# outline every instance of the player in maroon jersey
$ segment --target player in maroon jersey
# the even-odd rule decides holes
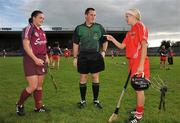
[[[46,45],[47,41],[45,33],[40,27],[43,24],[44,20],[44,15],[42,11],[36,10],[33,13],[32,11],[31,17],[29,20],[29,25],[23,29],[22,36],[22,40],[24,52],[23,59],[23,65],[24,69],[25,77],[28,83],[28,85],[22,92],[20,96],[19,100],[16,105],[16,111],[19,116],[21,116],[25,115],[24,108],[24,103],[28,97],[32,94],[33,94],[35,102],[35,112],[45,112],[50,110],[46,108],[45,107],[42,102],[42,88],[43,82],[46,72],[47,74],[47,69],[46,65],[50,62],[49,61],[47,53],[47,49]]]

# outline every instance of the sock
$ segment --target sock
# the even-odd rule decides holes
[[[38,110],[39,109],[42,107],[42,90],[35,90],[33,94],[35,102],[35,106]]]
[[[137,119],[141,119],[143,115],[144,110],[144,106],[138,106],[136,107],[136,111],[135,115]]]
[[[21,94],[20,98],[17,104],[20,106],[21,105],[23,105],[26,100],[30,95],[31,94],[27,92],[26,89],[24,89]]]
[[[92,83],[92,87],[93,93],[94,101],[98,99],[99,91],[99,83]]]
[[[80,88],[81,100],[84,101],[85,101],[86,94],[87,86],[85,82],[85,84],[81,84],[80,82],[79,86]]]

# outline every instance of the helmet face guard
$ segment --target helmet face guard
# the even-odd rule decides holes
[[[144,75],[144,71],[142,74],[138,74],[136,73],[131,79],[131,84],[133,88],[137,91],[145,90],[149,88],[150,84],[150,80],[146,79]]]

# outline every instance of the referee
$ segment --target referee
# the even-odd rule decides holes
[[[105,30],[101,24],[95,23],[96,13],[95,9],[93,8],[87,8],[85,11],[85,22],[82,24],[77,26],[75,29],[73,36],[73,46],[74,66],[76,66],[78,71],[80,74],[80,81],[79,86],[80,90],[81,100],[78,104],[78,107],[81,109],[85,107],[86,103],[86,95],[87,85],[86,85],[88,77],[88,73],[91,73],[93,82],[92,83],[93,99],[94,97],[93,102],[94,106],[100,109],[102,109],[102,104],[101,106],[99,99],[98,101],[99,89],[99,72],[104,70],[105,68],[104,61],[105,53],[108,45],[108,41],[104,40],[103,35],[105,34]],[[100,54],[100,47],[102,44],[102,50]]]

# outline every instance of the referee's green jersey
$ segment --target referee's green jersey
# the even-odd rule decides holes
[[[100,50],[100,44],[104,43],[103,36],[105,34],[106,34],[105,30],[102,25],[101,25],[97,23],[92,24],[90,27],[86,26],[85,22],[84,24],[78,25],[75,29],[73,36],[73,42],[79,45],[79,51],[81,52],[86,51],[99,52]]]

